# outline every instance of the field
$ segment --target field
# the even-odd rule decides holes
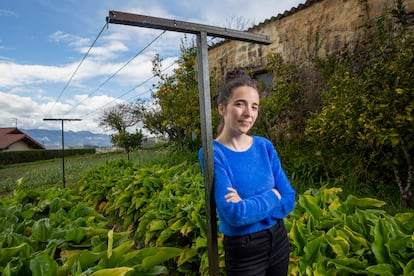
[[[23,178],[25,187],[30,188],[45,188],[57,186],[63,187],[62,159],[57,159],[47,160],[28,163],[16,164],[0,167],[0,195],[5,195],[12,191],[16,186],[19,179]],[[84,173],[92,168],[104,163],[112,160],[127,159],[127,155],[122,152],[114,152],[110,153],[103,153],[85,156],[73,156],[65,158],[65,179],[66,187],[71,188],[76,190],[80,184],[78,182]],[[170,153],[162,150],[143,150],[131,153],[130,160],[134,163],[145,165],[160,162],[172,163],[169,160]],[[184,154],[181,156],[175,156],[173,160],[181,161],[187,158],[193,159],[196,158]]]
[[[67,158],[65,165],[68,189],[62,189],[61,159],[9,166],[0,169],[3,197],[0,203],[0,216],[3,222],[0,226],[0,274],[5,275],[167,275],[208,275],[204,185],[195,153],[172,153],[166,150],[134,152],[128,162],[125,154],[121,153]],[[411,275],[414,271],[414,212],[403,212],[391,215],[383,209],[385,202],[368,196],[363,198],[350,194],[344,194],[341,187],[310,187],[298,195],[296,208],[285,221],[291,243],[289,275]],[[222,236],[218,235],[220,271],[224,268]]]
[[[62,159],[54,159],[50,160],[46,160],[28,163],[16,164],[0,167],[0,194],[6,194],[12,191],[16,185],[19,178],[24,178],[24,182],[27,188],[38,188],[43,187],[45,188],[58,185],[63,185],[62,164]],[[65,179],[67,187],[76,187],[76,183],[84,172],[101,163],[111,160],[125,158],[125,154],[119,152],[117,153],[98,154],[85,156],[74,156],[65,158]]]

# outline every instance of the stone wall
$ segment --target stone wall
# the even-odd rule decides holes
[[[257,69],[264,68],[264,62],[266,55],[270,52],[279,53],[285,62],[292,63],[305,63],[313,56],[323,57],[329,54],[340,53],[346,50],[353,50],[363,45],[366,35],[376,18],[385,12],[389,12],[394,6],[394,0],[308,0],[305,4],[301,4],[297,7],[264,21],[248,30],[249,32],[267,35],[272,43],[268,46],[236,41],[224,41],[214,46],[209,49],[209,65],[211,77],[220,82],[228,69],[237,66],[246,66]],[[405,0],[404,2],[407,12],[414,13],[414,0]]]

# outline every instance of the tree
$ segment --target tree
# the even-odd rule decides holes
[[[131,133],[124,131],[118,133],[111,136],[111,140],[114,144],[119,146],[123,148],[127,154],[128,158],[129,161],[130,157],[130,152],[136,149],[141,147],[142,143],[144,137],[142,131],[137,129],[135,133]]]
[[[144,103],[139,100],[135,103],[130,104],[128,103],[120,103],[113,107],[108,109],[104,110],[102,117],[100,119],[100,126],[121,132],[125,132],[128,128],[134,126],[139,123],[143,119],[143,115],[145,108]]]
[[[404,15],[402,2],[398,1],[396,10],[392,14],[400,16],[394,20],[390,20],[385,16],[378,19],[376,36],[371,45],[356,59],[349,59],[345,61],[337,60],[329,79],[329,89],[323,93],[324,106],[312,119],[308,121],[307,134],[326,145],[347,146],[356,150],[368,150],[371,158],[384,163],[392,172],[399,189],[403,205],[408,208],[412,198],[412,187],[414,171],[412,157],[414,153],[414,36],[404,24]]]
[[[157,54],[153,60],[153,75],[159,78],[158,83],[154,85],[154,89],[152,96],[155,100],[156,107],[146,112],[145,119],[145,127],[153,133],[167,135],[170,140],[176,142],[181,149],[185,146],[199,147],[200,122],[199,117],[198,90],[198,86],[195,68],[196,54],[196,48],[193,43],[185,45],[186,40],[183,40],[180,47],[181,53],[179,60],[177,61],[178,67],[173,70],[173,74],[169,76],[162,73],[162,61]]]
[[[139,100],[136,102],[131,104],[125,103],[120,103],[113,107],[109,109],[105,110],[100,120],[100,126],[116,131],[116,133],[111,135],[111,140],[114,144],[123,148],[128,155],[129,160],[129,155],[132,150],[140,147],[144,138],[141,130],[135,130],[135,133],[129,133],[128,129],[135,126],[143,120],[145,109],[144,103]]]

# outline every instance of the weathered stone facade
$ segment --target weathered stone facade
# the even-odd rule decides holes
[[[378,16],[385,12],[389,13],[394,8],[395,0],[308,0],[306,3],[262,22],[248,30],[250,32],[267,35],[272,43],[267,46],[237,41],[225,41],[214,46],[209,49],[209,65],[211,77],[216,80],[221,80],[228,68],[239,66],[254,68],[263,68],[265,58],[269,52],[279,53],[285,62],[292,63],[305,63],[313,56],[323,57],[329,54],[340,53],[345,50],[353,50],[363,45],[366,34]],[[414,14],[414,0],[405,0],[404,4],[408,12]]]

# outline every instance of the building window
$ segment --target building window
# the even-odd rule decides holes
[[[269,96],[271,92],[274,85],[273,84],[273,77],[265,70],[260,70],[262,71],[258,71],[253,74],[253,78],[257,80],[259,84],[259,87],[260,91],[263,95],[264,96]]]

